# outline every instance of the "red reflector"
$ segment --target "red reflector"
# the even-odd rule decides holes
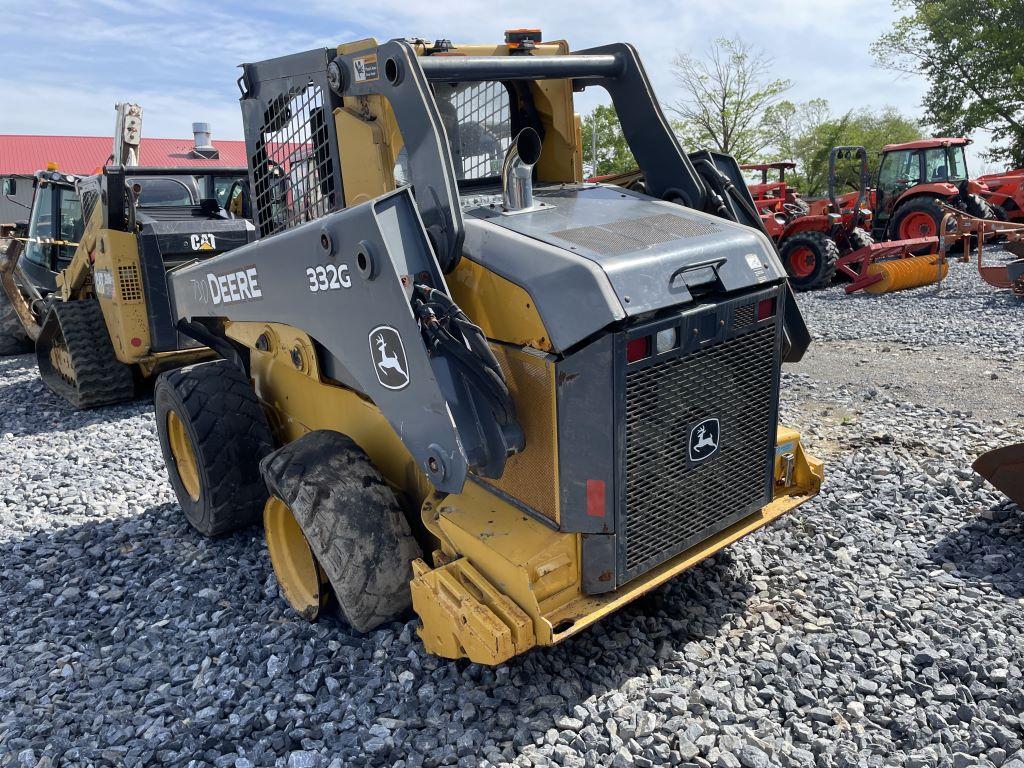
[[[757,318],[759,322],[774,316],[776,311],[776,298],[771,298],[759,301],[757,308]]]
[[[586,483],[587,507],[587,515],[593,517],[605,518],[605,480],[588,479]]]
[[[130,341],[130,342],[133,347],[137,347],[141,346],[142,342],[142,340],[141,339],[137,337],[133,337]]]
[[[650,337],[641,337],[632,340],[627,343],[626,353],[627,355],[627,362],[632,363],[649,356],[650,344]]]

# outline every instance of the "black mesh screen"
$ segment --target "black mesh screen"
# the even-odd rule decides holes
[[[325,107],[322,88],[310,82],[303,86],[281,94],[269,102],[263,116],[263,125],[256,142],[252,160],[254,209],[261,236],[266,236],[323,216],[335,208],[334,176],[328,124],[329,110]]]
[[[511,143],[510,98],[505,86],[499,82],[440,84],[435,85],[436,99],[449,139],[457,179],[465,180],[496,176],[500,174],[505,152]]]
[[[619,581],[627,581],[762,507],[772,497],[767,463],[776,430],[777,368],[776,326],[770,324],[709,347],[644,368],[634,367],[626,373],[626,449],[624,526],[625,550]],[[718,452],[701,464],[689,461],[690,432],[705,419],[719,419]]]

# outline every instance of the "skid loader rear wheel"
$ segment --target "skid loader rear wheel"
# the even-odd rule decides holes
[[[131,368],[117,360],[99,303],[90,299],[54,303],[42,326],[36,345],[37,364],[44,383],[53,391],[79,410],[128,401],[134,398],[134,378]]]
[[[28,352],[33,349],[33,342],[25,332],[21,322],[5,291],[0,286],[0,356],[16,355]]]
[[[231,361],[213,360],[160,374],[154,389],[154,403],[159,439],[171,484],[189,523],[204,536],[221,536],[252,525],[259,521],[267,495],[258,464],[274,447],[267,419],[248,379]]]
[[[796,291],[818,290],[828,287],[834,277],[839,256],[839,251],[835,241],[822,232],[816,231],[804,231],[791,235],[782,241],[779,250],[792,287]]]
[[[272,496],[264,516],[270,558],[286,599],[306,618],[315,619],[323,600],[317,593],[317,577],[290,527],[295,521],[315,562],[329,582],[343,619],[356,630],[365,633],[388,621],[401,617],[410,607],[411,562],[422,555],[394,493],[360,447],[348,437],[330,430],[313,431],[266,457],[260,466]]]

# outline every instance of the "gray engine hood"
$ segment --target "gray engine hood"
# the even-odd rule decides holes
[[[759,230],[610,185],[576,185],[535,191],[535,202],[545,204],[540,210],[509,215],[495,208],[479,207],[467,211],[464,255],[525,288],[533,298],[556,348],[564,350],[613,321],[694,302],[691,290],[706,287],[724,295],[785,280],[785,273],[770,242]]]

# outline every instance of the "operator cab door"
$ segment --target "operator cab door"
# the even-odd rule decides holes
[[[923,170],[923,152],[919,150],[899,150],[885,154],[880,165],[876,187],[875,219],[874,229],[885,231],[896,204],[903,192],[921,182]]]
[[[71,261],[84,228],[80,201],[73,188],[42,182],[37,187],[30,217],[28,237],[19,265],[26,277],[43,293],[55,291],[55,274],[67,267]]]

